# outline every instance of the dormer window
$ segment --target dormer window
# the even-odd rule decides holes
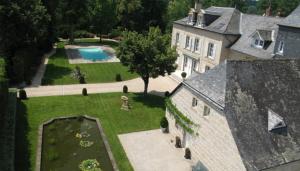
[[[268,131],[270,131],[270,132],[276,129],[283,128],[287,127],[286,126],[286,124],[281,116],[270,109],[268,109]]]
[[[259,48],[263,48],[264,44],[264,41],[259,39],[255,39],[254,43],[255,47]]]
[[[278,53],[283,54],[284,44],[283,40],[282,42],[281,40],[279,43],[278,49]]]

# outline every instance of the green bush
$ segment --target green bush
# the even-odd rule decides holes
[[[169,91],[166,91],[165,93],[165,97],[169,97],[170,94]]]
[[[94,38],[95,36],[96,35],[85,30],[79,30],[74,32],[74,37],[77,38]]]
[[[114,29],[111,31],[112,32],[108,34],[108,36],[110,39],[118,37],[122,35],[122,32],[120,28],[116,28],[118,29]]]
[[[116,74],[116,76],[115,80],[118,82],[122,81],[121,75],[120,74]]]
[[[0,104],[1,108],[0,113],[0,117],[1,119],[1,115],[4,114],[4,113],[6,109],[5,109],[7,105],[8,97],[8,82],[6,78],[5,66],[5,62],[3,58],[0,57]]]
[[[181,75],[183,79],[186,78],[187,74],[186,72],[182,72]]]
[[[160,122],[161,129],[162,128],[168,128],[169,124],[167,118],[165,117],[163,117]]]
[[[22,100],[26,100],[27,98],[27,94],[25,90],[24,89],[20,89],[22,90],[19,90],[19,98]]]
[[[123,87],[123,93],[128,93],[128,88],[125,84]]]
[[[88,89],[84,88],[82,90],[82,94],[83,96],[87,96],[88,95],[87,90]]]

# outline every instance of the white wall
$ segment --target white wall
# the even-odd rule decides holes
[[[192,105],[192,100],[195,96],[188,90],[183,86],[179,88],[171,98],[174,105],[176,105],[179,110],[194,122],[200,125],[195,131],[199,134],[191,136],[189,141],[188,146],[191,150],[193,163],[198,163],[196,162],[201,161],[205,166],[208,170],[217,171],[244,171],[246,170],[240,156],[226,119],[223,114],[210,108],[210,114],[207,116],[203,116],[204,105],[208,105],[202,101],[198,97],[198,103],[197,107],[193,108]],[[182,130],[175,127],[175,121],[171,115],[170,115],[167,110],[166,115],[169,121],[170,131],[173,137],[178,136],[182,137]]]

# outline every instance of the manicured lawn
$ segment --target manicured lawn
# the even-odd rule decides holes
[[[62,116],[87,115],[99,118],[106,134],[119,168],[122,171],[129,171],[133,170],[129,162],[117,136],[119,134],[147,130],[159,128],[159,122],[165,111],[164,99],[160,97],[151,95],[147,96],[146,97],[140,94],[128,94],[129,101],[133,108],[128,112],[120,110],[122,93],[109,93],[107,94],[94,94],[86,97],[82,96],[39,97],[20,102],[18,107],[17,136],[16,170],[20,171],[27,170],[34,170],[35,165],[38,129],[39,125],[46,121],[56,117]]]
[[[132,79],[137,77],[137,74],[129,72],[127,67],[124,66],[120,63],[104,63],[82,64],[69,64],[66,54],[65,55],[64,43],[60,42],[57,49],[57,53],[51,57],[50,57],[42,83],[44,85],[54,85],[75,84],[79,84],[78,80],[71,77],[72,70],[77,66],[79,66],[81,70],[86,76],[86,83],[96,83],[115,82],[116,74],[121,74],[122,80],[127,80]],[[96,39],[85,39],[80,42],[88,42],[92,40],[96,42]],[[105,44],[117,44],[114,42],[104,41]]]

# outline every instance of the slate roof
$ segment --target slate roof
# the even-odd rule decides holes
[[[204,98],[206,98],[213,103],[216,103],[220,108],[224,108],[225,102],[225,94],[226,74],[226,65],[227,64],[223,63],[214,68],[202,74],[195,72],[182,83],[185,85],[191,87]]]
[[[260,170],[288,163],[300,159],[300,60],[256,60],[252,61],[228,61],[226,69],[226,81],[225,114],[240,153],[247,170],[252,171]],[[273,132],[268,132],[268,108],[280,115],[284,120],[287,125],[287,129],[279,129]],[[300,170],[297,164],[293,170]]]
[[[299,23],[300,17],[300,4],[295,10],[280,23],[278,24],[281,25],[291,27],[293,27],[300,28],[300,21]]]
[[[194,73],[181,85],[193,88],[194,92],[198,93],[199,96],[212,100],[214,102],[212,105],[222,106],[229,125],[243,161],[247,170],[254,171],[275,167],[282,168],[288,168],[291,170],[300,170],[300,131],[300,60],[282,59],[274,60],[271,59],[267,60],[255,60],[243,61],[229,60],[210,70],[202,74]],[[288,127],[277,129],[271,132],[268,131],[268,108],[280,115]],[[288,163],[295,162],[292,164]]]
[[[205,10],[205,14],[218,15],[219,15],[219,18],[218,18],[213,22],[207,26],[201,28],[195,25],[195,26],[188,24],[187,25],[188,17],[175,21],[174,23],[191,27],[199,29],[201,29],[214,32],[223,34],[238,35],[240,34],[240,30],[239,28],[240,24],[240,20],[239,20],[241,12],[233,8],[223,7],[211,7],[206,9]]]
[[[274,30],[274,38],[278,37],[277,36],[278,30],[278,26],[277,24],[281,22],[283,18],[275,17],[270,17],[260,16],[256,15],[242,14],[241,19],[241,32],[242,32],[241,36],[234,45],[231,46],[231,49],[238,52],[246,54],[252,56],[264,59],[272,58],[275,44],[275,41],[271,41],[268,45],[268,47],[261,49],[254,47],[253,48],[252,41],[253,41],[252,36],[257,30],[264,35],[268,37],[272,30]],[[266,30],[267,31],[262,31],[262,30]]]

